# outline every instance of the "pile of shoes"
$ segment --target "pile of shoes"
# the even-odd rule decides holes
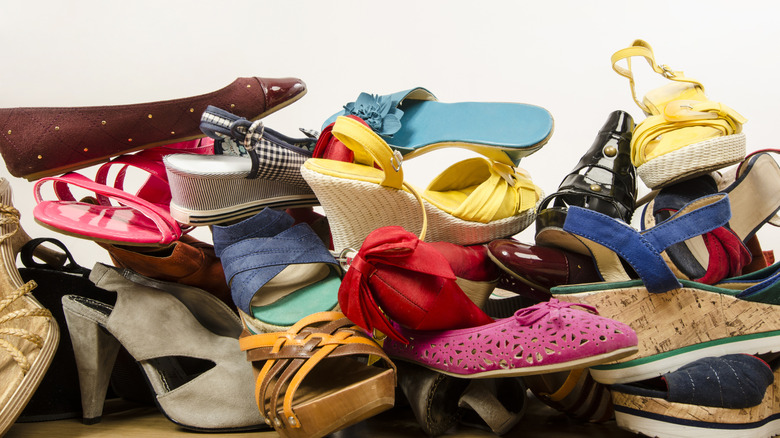
[[[116,266],[81,267],[59,240],[30,238],[20,226],[8,180],[0,180],[0,292],[0,382],[0,436],[16,422],[81,417],[86,424],[99,422],[107,396],[154,403],[176,425],[203,433],[273,428],[281,437],[320,438],[395,407],[408,405],[423,432],[434,437],[458,427],[480,427],[501,436],[521,424],[530,396],[582,422],[616,421],[623,428],[655,437],[728,432],[730,437],[779,434],[777,375],[780,365],[780,285],[772,252],[763,250],[754,234],[780,210],[780,168],[768,150],[746,155],[745,118],[725,105],[708,100],[699,82],[656,62],[651,46],[640,40],[612,56],[614,70],[629,79],[634,99],[648,117],[639,124],[621,109],[610,113],[592,144],[554,193],[546,197],[519,162],[548,143],[553,131],[553,116],[541,106],[509,102],[440,102],[428,89],[416,88],[382,96],[363,93],[336,113],[323,115],[321,132],[302,129],[302,138],[290,137],[265,126],[262,118],[303,98],[307,88],[300,79],[240,78],[221,90],[189,98],[124,106],[0,109],[0,151],[12,175],[35,181],[33,218],[48,229],[97,242]],[[422,190],[407,182],[403,162],[446,148],[463,148],[477,156],[452,163]],[[631,58],[640,57],[671,83],[636,100]],[[512,238],[534,223],[536,231],[532,245]],[[196,240],[189,231],[208,225],[213,243]],[[653,191],[638,201],[638,178]],[[94,180],[75,171],[97,164]],[[139,185],[131,181],[140,173],[149,174]],[[640,213],[641,231],[630,223]],[[26,268],[16,269],[17,252]]]

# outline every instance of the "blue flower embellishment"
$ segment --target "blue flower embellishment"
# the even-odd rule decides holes
[[[397,108],[397,102],[392,101],[389,96],[379,96],[366,93],[361,93],[358,97],[355,102],[350,102],[344,106],[347,115],[355,115],[365,121],[371,128],[376,133],[383,136],[391,136],[401,128],[401,124],[400,120],[403,115],[403,111]]]

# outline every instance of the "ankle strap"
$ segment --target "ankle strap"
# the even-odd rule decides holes
[[[652,47],[646,42],[640,39],[636,39],[629,48],[619,50],[612,55],[611,60],[613,70],[622,76],[626,77],[629,81],[633,99],[642,110],[649,113],[649,109],[642,103],[636,97],[634,76],[632,71],[631,58],[639,56],[644,58],[655,72],[670,80],[674,81],[691,83],[703,88],[703,85],[697,80],[685,77],[683,71],[675,71],[666,65],[658,65],[655,60]],[[628,68],[621,67],[616,63],[625,59]]]
[[[380,185],[400,190],[405,187],[417,200],[422,210],[423,224],[419,238],[424,241],[427,228],[427,215],[425,205],[421,197],[413,187],[404,181],[402,164],[403,158],[400,152],[392,150],[388,144],[363,121],[343,116],[339,116],[333,126],[332,134],[354,153],[354,163],[373,167],[375,162],[384,173],[384,177]]]
[[[574,206],[569,207],[563,229],[590,241],[589,243],[608,248],[630,264],[642,280],[649,292],[654,293],[664,292],[682,287],[680,283],[663,258],[660,253],[673,244],[678,243],[725,225],[731,217],[731,209],[727,194],[718,194],[700,198],[687,204],[669,219],[644,232],[640,233],[626,223],[594,211]]]

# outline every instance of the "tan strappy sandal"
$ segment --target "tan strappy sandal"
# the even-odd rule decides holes
[[[240,340],[240,345],[254,365],[256,378],[255,396],[258,406],[267,423],[273,426],[282,438],[319,438],[373,416],[393,407],[396,381],[396,368],[379,345],[340,312],[320,312],[304,318],[285,332],[252,334],[245,330]],[[374,359],[381,359],[385,367],[375,366]]]
[[[59,330],[50,312],[42,306],[29,294],[36,286],[34,281],[24,284],[16,268],[12,237],[19,229],[19,212],[12,205],[12,194],[10,184],[7,180],[0,178],[0,383],[0,436],[4,435],[17,419],[43,378],[54,356],[59,340]]]

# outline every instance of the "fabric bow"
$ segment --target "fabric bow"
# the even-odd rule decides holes
[[[368,331],[378,330],[399,342],[408,343],[407,339],[391,325],[389,319],[404,327],[428,330],[458,328],[488,323],[493,321],[472,303],[455,282],[456,277],[447,259],[432,246],[419,240],[415,235],[399,226],[386,226],[378,229],[369,234],[351,264],[341,283],[338,296],[342,312],[357,325]],[[385,293],[382,307],[378,302],[376,292],[372,287],[371,279],[375,275],[380,278]],[[384,272],[394,270],[397,274],[398,268],[409,273],[400,280],[398,275],[381,276]],[[433,276],[444,281],[434,282],[435,288],[425,289],[431,282],[422,281],[424,276]]]
[[[548,302],[544,302],[528,307],[520,309],[514,315],[517,321],[522,325],[529,326],[545,318],[556,322],[560,320],[560,310],[576,306],[580,307],[587,311],[597,315],[598,313],[597,309],[593,306],[578,303],[562,302],[552,297]]]

